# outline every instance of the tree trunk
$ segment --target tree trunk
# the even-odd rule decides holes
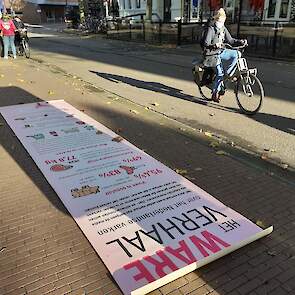
[[[152,0],[146,0],[146,20],[151,21],[152,19]]]

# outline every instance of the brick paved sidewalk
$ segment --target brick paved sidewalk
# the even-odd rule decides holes
[[[25,60],[18,60],[14,62],[0,62],[0,106],[51,99],[64,99],[79,109],[84,109],[86,113],[107,126],[170,167],[188,170],[186,177],[226,204],[254,221],[258,220],[266,225],[274,225],[275,230],[271,235],[179,279],[151,293],[155,295],[200,294],[224,295],[245,294],[295,294],[295,191],[294,186],[289,185],[229,157],[217,155],[215,150],[209,147],[209,141],[198,133],[187,136],[184,126],[148,110],[139,107],[125,100],[91,87],[76,79],[63,75],[55,69]],[[112,295],[121,294],[106,268],[50,186],[1,116],[0,118],[0,294],[37,294],[93,294]],[[139,114],[131,113],[132,109],[138,110]]]

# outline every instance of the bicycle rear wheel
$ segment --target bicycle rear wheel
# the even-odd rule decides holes
[[[198,86],[199,90],[200,93],[203,99],[210,101],[213,99],[211,99],[212,95],[212,89],[208,86]]]
[[[30,49],[29,44],[27,40],[23,39],[22,42],[23,50],[26,57],[26,58],[30,58]]]
[[[258,78],[249,72],[248,77],[245,73],[242,78],[239,78],[236,84],[235,94],[236,96],[237,102],[242,112],[248,115],[253,115],[257,113],[261,108],[264,96],[264,92],[262,84]]]

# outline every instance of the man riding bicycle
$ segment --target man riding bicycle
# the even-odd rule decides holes
[[[226,14],[223,8],[220,8],[215,14],[212,21],[208,27],[207,33],[204,40],[204,58],[203,65],[206,67],[211,67],[215,69],[216,74],[215,78],[213,82],[212,95],[212,100],[216,102],[220,102],[220,96],[224,94],[224,90],[221,88],[223,79],[225,75],[230,77],[233,73],[232,72],[237,62],[238,58],[238,53],[236,50],[228,49],[224,48],[224,43],[235,44],[243,45],[247,43],[247,40],[241,40],[233,38],[227,29],[224,24],[226,19]]]

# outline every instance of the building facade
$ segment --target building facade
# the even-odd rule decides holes
[[[78,9],[78,0],[25,0],[17,0],[13,1],[9,0],[5,0],[2,9],[2,11],[14,12],[18,14],[22,15],[23,21],[33,24],[50,23],[56,23],[64,21],[65,14],[67,10],[72,9]]]
[[[194,21],[200,21],[201,19],[205,19],[217,9],[223,7],[226,9],[228,17],[233,21],[237,20],[239,10],[240,0],[153,0],[153,20],[159,19],[166,22],[175,21],[182,19],[189,22]],[[276,21],[284,21],[288,22],[294,20],[295,14],[295,0],[242,0],[242,15],[241,19],[245,21],[249,20]],[[119,8],[119,16],[123,17],[136,14],[145,13],[146,5],[146,0],[111,0],[113,1],[117,1]]]

